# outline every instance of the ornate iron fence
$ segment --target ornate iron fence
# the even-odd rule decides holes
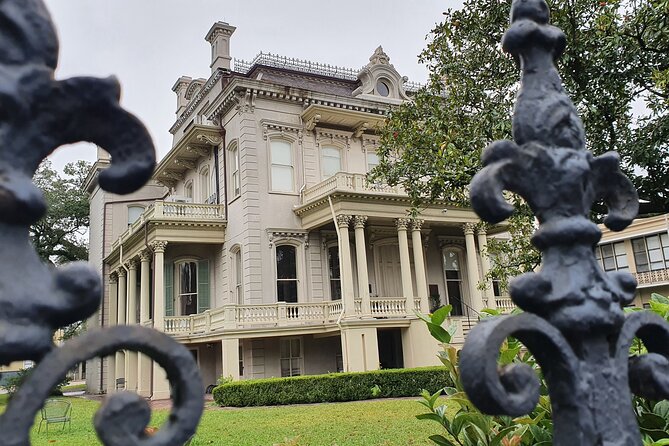
[[[537,358],[548,383],[554,422],[554,446],[641,446],[641,438],[631,403],[632,393],[653,399],[669,397],[669,327],[661,318],[643,311],[625,317],[622,308],[633,300],[636,287],[635,279],[628,273],[604,272],[595,260],[593,249],[602,233],[588,218],[592,203],[602,199],[610,211],[603,222],[612,230],[623,230],[638,213],[638,197],[630,181],[620,172],[618,155],[612,152],[596,157],[586,150],[583,125],[563,87],[554,63],[565,49],[565,36],[561,30],[549,24],[549,9],[544,0],[513,0],[510,25],[502,40],[503,48],[515,57],[523,71],[513,119],[514,141],[496,141],[483,154],[484,167],[471,182],[471,197],[474,210],[486,221],[496,224],[512,214],[514,208],[504,199],[503,190],[517,193],[528,202],[541,224],[531,240],[542,251],[543,263],[539,272],[522,275],[513,281],[510,288],[511,298],[525,314],[498,317],[481,323],[473,329],[464,346],[460,362],[463,384],[472,402],[487,413],[517,416],[531,411],[539,399],[539,381],[529,366],[513,365],[498,369],[497,350],[506,337],[512,335],[520,339]],[[644,341],[649,354],[629,359],[629,347],[635,335]]]
[[[55,386],[73,365],[96,356],[107,356],[120,349],[137,350],[149,356],[165,369],[172,387],[173,407],[169,419],[160,431],[149,439],[143,434],[150,417],[149,405],[136,394],[123,392],[108,397],[95,416],[95,428],[104,445],[181,445],[194,433],[203,409],[203,388],[196,363],[187,349],[162,333],[141,326],[120,326],[102,330],[93,330],[56,348],[53,343],[54,332],[59,328],[91,316],[101,304],[101,279],[93,269],[84,263],[75,263],[63,268],[51,269],[40,261],[29,240],[29,227],[47,212],[44,198],[31,179],[40,162],[59,146],[81,141],[93,142],[112,154],[112,166],[99,175],[100,187],[112,193],[125,194],[137,190],[151,177],[155,163],[154,147],[142,123],[119,106],[120,87],[115,79],[77,78],[55,81],[54,74],[58,59],[58,41],[49,15],[41,0],[1,0],[0,8],[0,263],[0,362],[4,364],[18,360],[33,360],[39,364],[12,398],[0,420],[1,444],[7,446],[30,445],[29,435],[35,416]]]

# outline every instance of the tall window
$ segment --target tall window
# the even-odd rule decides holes
[[[145,209],[141,206],[129,206],[128,209],[128,226],[129,226],[139,219]]]
[[[328,248],[328,262],[331,300],[340,300],[342,296],[341,285],[341,279],[339,255],[339,249],[336,245]]]
[[[443,251],[443,260],[447,294],[448,295],[449,303],[453,307],[452,314],[455,315],[463,315],[463,307],[462,278],[462,274],[460,256],[458,250],[452,249],[447,249]]]
[[[367,168],[367,172],[369,172],[374,168],[379,165],[379,160],[378,155],[374,152],[367,152],[366,155]]]
[[[294,173],[292,151],[292,147],[290,143],[282,140],[273,140],[270,145],[271,157],[271,187],[272,191],[289,192],[294,192]]]
[[[211,195],[210,180],[210,172],[208,167],[206,167],[200,171],[200,191],[201,201],[204,203],[210,203],[212,194]]]
[[[280,350],[281,376],[283,377],[298,376],[302,374],[302,362],[301,339],[297,338],[290,339],[280,339]]]
[[[198,283],[197,278],[197,263],[192,261],[183,262],[177,263],[177,271],[179,283],[178,288],[178,296],[177,307],[182,316],[193,314],[197,314],[198,310],[197,301],[197,287]]]
[[[626,255],[625,245],[622,241],[617,243],[613,243],[603,244],[595,247],[595,256],[605,271],[613,271],[617,270],[622,271],[628,271],[629,267]]]
[[[230,152],[231,170],[230,186],[232,191],[233,197],[240,195],[241,188],[240,187],[240,164],[239,151],[238,147],[234,147]]]
[[[185,197],[189,198],[192,200],[194,196],[193,191],[193,186],[192,181],[188,183],[187,183],[184,188],[184,193]]]
[[[657,270],[664,269],[669,267],[669,235],[666,233],[662,233],[631,240],[632,244],[637,272],[647,272],[653,270]]]
[[[234,263],[235,285],[235,291],[234,289],[236,303],[241,305],[243,302],[243,291],[242,258],[241,249],[238,249],[234,254]]]
[[[342,166],[341,151],[337,147],[329,146],[324,146],[321,151],[322,158],[321,162],[322,166],[322,175],[324,179],[330,177],[334,175],[342,170]]]
[[[281,302],[296,303],[298,291],[297,278],[296,247],[289,245],[276,246],[276,260],[277,282],[277,300]]]

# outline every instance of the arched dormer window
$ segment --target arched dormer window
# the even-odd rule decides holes
[[[321,150],[321,167],[323,179],[329,178],[342,170],[342,151],[337,147],[329,145],[324,145]]]

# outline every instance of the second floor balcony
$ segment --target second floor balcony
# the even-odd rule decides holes
[[[401,186],[389,186],[385,184],[369,182],[365,174],[339,172],[331,177],[315,185],[304,190],[301,197],[301,205],[306,205],[314,202],[330,194],[339,192],[344,193],[354,193],[366,195],[382,195],[407,196],[404,190]]]

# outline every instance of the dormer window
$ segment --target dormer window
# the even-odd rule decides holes
[[[380,80],[377,82],[376,89],[378,94],[384,97],[388,97],[390,93],[390,88],[388,84],[385,80]]]

